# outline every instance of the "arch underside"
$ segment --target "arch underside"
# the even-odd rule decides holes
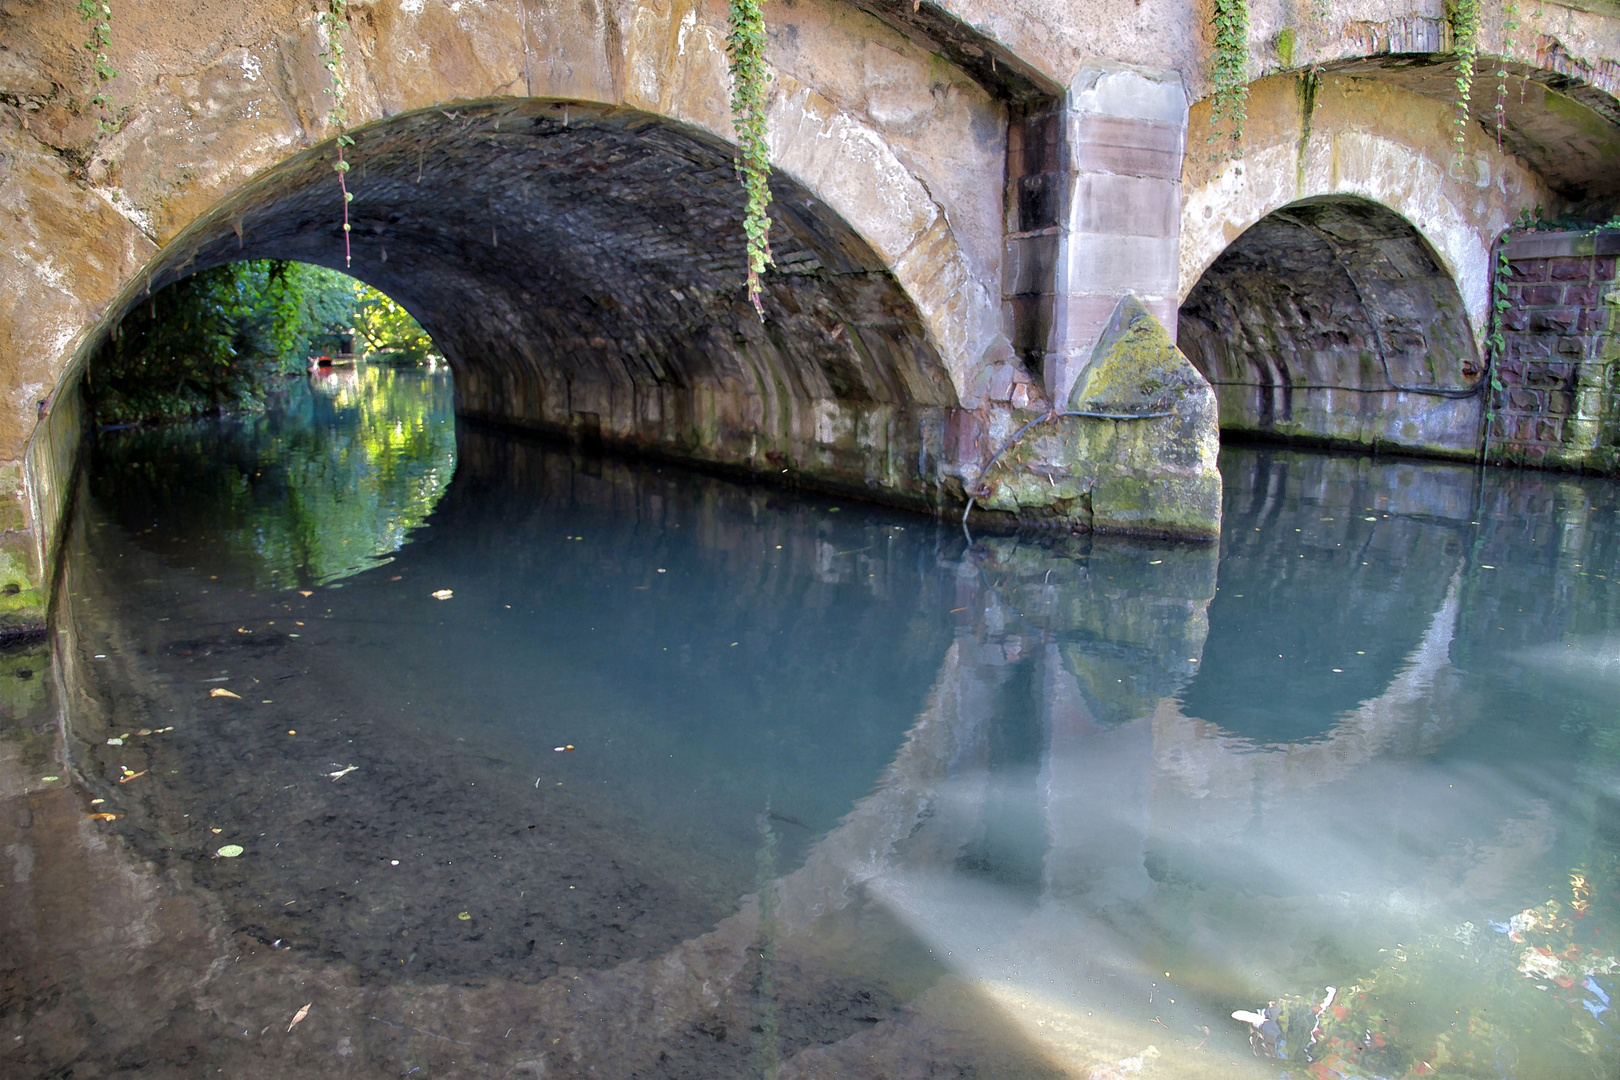
[[[729,146],[698,130],[633,110],[538,99],[508,99],[407,113],[360,130],[349,152],[353,264],[345,268],[341,202],[329,144],[280,165],[226,200],[174,243],[144,279],[152,290],[206,266],[247,258],[293,259],[346,270],[405,304],[433,336],[455,369],[457,411],[464,416],[761,472],[807,471],[824,483],[868,486],[876,476],[900,499],[926,497],[925,464],[938,453],[939,415],[957,402],[954,387],[914,305],[870,246],[811,192],[778,173],[772,177],[772,247],[778,267],[764,276],[764,320],[747,298],[740,190]]]
[[[1477,446],[1482,364],[1463,301],[1449,274],[1417,231],[1394,213],[1364,199],[1318,198],[1287,205],[1245,231],[1206,271],[1180,308],[1179,346],[1216,388],[1223,431],[1330,443],[1387,444],[1446,453],[1468,453]]]

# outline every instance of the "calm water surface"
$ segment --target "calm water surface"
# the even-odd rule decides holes
[[[1104,539],[975,537],[923,518],[560,449],[453,421],[449,376],[360,367],[298,388],[268,415],[98,436],[79,493],[52,655],[0,657],[5,722],[1,880],[0,1069],[6,1076],[1053,1077],[1347,1076],[1616,1077],[1620,932],[1620,488],[1599,481],[1271,450],[1227,450],[1225,532],[1218,548]]]

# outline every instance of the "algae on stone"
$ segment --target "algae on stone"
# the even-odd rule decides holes
[[[1067,402],[1067,412],[1126,415],[1143,419],[1116,419],[1058,414],[1051,423],[1036,425],[986,480],[985,508],[1096,531],[1210,540],[1219,537],[1221,484],[1216,462],[1219,446],[1217,405],[1212,388],[1177,348],[1162,325],[1134,296],[1123,296]]]

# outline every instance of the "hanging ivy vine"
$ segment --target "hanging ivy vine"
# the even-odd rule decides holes
[[[759,0],[730,0],[726,48],[732,80],[732,115],[738,143],[736,167],[747,197],[744,223],[748,268],[747,284],[749,299],[763,320],[760,277],[773,263],[769,242],[770,219],[766,212],[770,202],[766,104],[766,34]]]
[[[354,145],[354,139],[347,134],[347,89],[345,77],[345,53],[340,31],[346,20],[346,0],[326,0],[325,6],[317,10],[317,20],[323,32],[325,48],[321,55],[330,79],[330,85],[325,91],[330,99],[325,120],[338,131],[336,142],[337,158],[333,166],[338,178],[343,207],[343,232],[346,268],[352,264],[349,204],[355,196],[347,190],[346,179],[350,166],[344,155],[345,148]]]
[[[1518,27],[1518,7],[1515,0],[1506,0],[1503,6],[1502,57],[1498,64],[1497,77],[1497,91],[1495,107],[1495,131],[1498,150],[1502,146],[1508,73],[1506,57],[1512,52],[1515,44],[1514,32]]]
[[[1458,69],[1455,81],[1457,114],[1455,119],[1453,140],[1458,154],[1462,153],[1470,120],[1472,86],[1474,80],[1480,18],[1480,0],[1450,0],[1448,14],[1453,34],[1453,51],[1457,58]]]
[[[109,0],[77,0],[76,11],[89,32],[89,36],[83,43],[83,47],[92,57],[93,92],[89,103],[99,111],[97,122],[98,129],[103,132],[117,131],[118,125],[113,114],[110,83],[119,73],[111,66],[108,54],[111,45],[112,13]]]
[[[1212,143],[1226,137],[1233,158],[1241,158],[1248,92],[1247,80],[1249,23],[1248,0],[1214,0],[1211,19],[1214,32],[1213,81],[1211,125],[1216,129],[1207,140]]]

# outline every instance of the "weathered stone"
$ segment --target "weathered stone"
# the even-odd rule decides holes
[[[1025,519],[1044,520],[1101,532],[1121,532],[1209,540],[1219,535],[1221,488],[1216,462],[1218,447],[1217,412],[1213,390],[1174,345],[1161,323],[1134,297],[1121,298],[1064,410],[1105,416],[1059,416],[1033,427],[1007,463],[985,478],[983,506]],[[1107,416],[1143,417],[1139,419],[1112,419]]]
[[[1247,230],[1211,265],[1180,307],[1180,346],[1218,390],[1223,430],[1332,443],[1392,445],[1463,456],[1477,452],[1480,424],[1479,397],[1473,396],[1484,368],[1464,304],[1451,277],[1411,225],[1373,203],[1347,200],[1312,200],[1281,209]]]

